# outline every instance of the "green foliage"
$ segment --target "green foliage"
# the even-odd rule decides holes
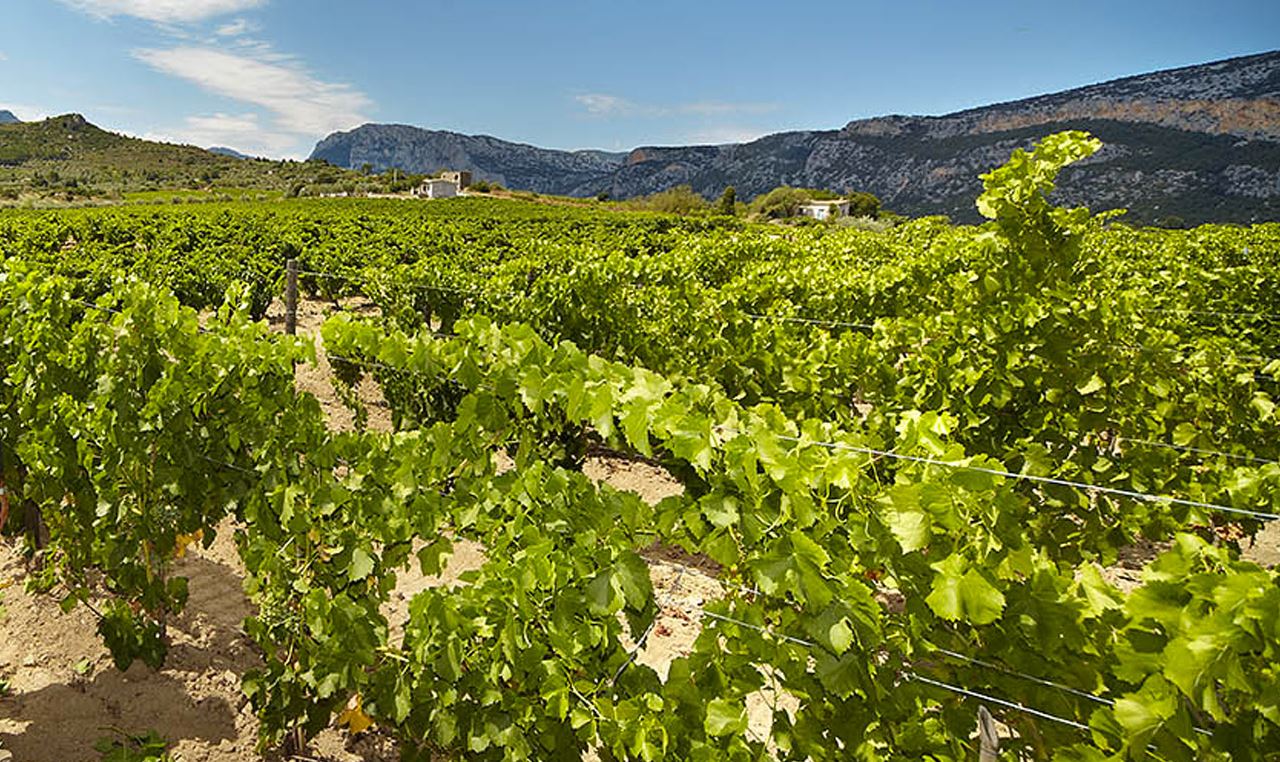
[[[796,215],[800,206],[811,198],[804,189],[781,186],[753,200],[750,206],[751,213],[774,219],[792,217]]]
[[[881,200],[872,194],[864,192],[853,192],[846,196],[850,204],[848,217],[864,217],[874,219],[879,218],[881,210]]]
[[[685,215],[702,214],[710,211],[711,207],[708,201],[697,193],[688,185],[681,185],[627,202],[629,208],[655,212],[663,214]]]
[[[141,735],[131,734],[115,730],[115,735],[101,738],[93,746],[100,755],[102,762],[170,762],[173,758],[168,752],[168,742],[153,730]]]
[[[380,308],[380,317],[332,316],[321,332],[345,384],[369,371],[394,412],[395,431],[329,432],[316,400],[294,389],[294,363],[312,360],[310,347],[249,322],[253,290],[237,286],[203,328],[189,305],[209,298],[191,286],[180,299],[155,286],[111,278],[110,256],[147,244],[189,254],[217,233],[200,215],[8,216],[0,294],[0,428],[8,483],[48,518],[47,578],[103,612],[102,631],[118,664],[163,657],[164,623],[186,597],[172,558],[231,515],[256,611],[245,624],[264,660],[243,682],[267,743],[341,722],[356,732],[375,722],[399,740],[405,759],[579,759],[591,748],[603,759],[970,759],[975,704],[915,677],[973,687],[1090,727],[1088,733],[1023,712],[998,709],[1008,753],[1031,759],[1268,759],[1277,746],[1280,574],[1241,561],[1231,542],[1257,523],[1202,508],[1011,478],[1020,473],[1275,512],[1280,496],[1274,389],[1276,329],[1256,314],[1274,312],[1276,226],[1169,233],[1127,230],[1044,201],[1058,169],[1095,148],[1085,135],[1062,135],[989,175],[981,205],[995,220],[979,229],[916,221],[879,233],[823,227],[779,233],[720,218],[704,221],[460,202],[441,219],[375,204],[291,207],[278,214],[217,219],[261,238],[244,256],[301,257],[307,270],[348,274]],[[659,612],[643,553],[656,542],[714,560],[724,594],[703,604],[702,633],[662,680],[630,650]],[[593,481],[579,470],[587,441],[660,462],[685,488],[656,506]],[[411,567],[437,574],[459,541],[482,545],[486,560],[456,586],[421,590],[398,620],[389,619],[396,575]],[[1173,542],[1128,594],[1106,583],[1097,565],[1141,535]],[[748,731],[746,706],[761,696],[792,695],[794,707],[774,712],[768,740]],[[1178,309],[1227,299],[1231,333]],[[356,291],[344,278],[308,275],[303,286],[332,298]],[[1103,697],[1098,703],[1006,671],[1010,669]],[[1159,440],[1240,457],[1140,446],[1128,440]],[[144,262],[160,280],[183,284],[161,257]]]
[[[237,508],[251,484],[251,447],[271,436],[268,423],[293,399],[293,360],[305,357],[302,348],[261,343],[266,326],[249,323],[245,291],[233,291],[208,332],[200,329],[194,312],[153,287],[122,281],[97,304],[73,299],[67,284],[11,262],[0,283],[0,323],[22,343],[6,342],[0,354],[7,382],[0,390],[4,451],[18,462],[6,465],[6,480],[40,508],[52,540],[42,551],[46,575],[60,582],[66,607],[94,599],[100,616],[99,629],[121,670],[138,657],[155,669],[162,663],[167,643],[165,621],[182,610],[187,598],[186,579],[173,575],[173,559],[195,532],[212,542],[214,524]]]
[[[721,215],[732,216],[736,214],[736,207],[737,203],[736,194],[736,189],[732,186],[727,186],[717,202],[716,207],[716,212]]]

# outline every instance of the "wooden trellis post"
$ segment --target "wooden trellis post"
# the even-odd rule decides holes
[[[296,335],[297,317],[298,285],[298,264],[295,258],[287,259],[286,268],[287,278],[286,282],[285,303],[286,312],[285,319],[285,330],[288,335]]]
[[[999,738],[994,720],[986,707],[980,705],[978,711],[978,729],[980,746],[979,751],[979,762],[997,762],[999,755]]]

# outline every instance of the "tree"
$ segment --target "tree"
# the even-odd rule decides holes
[[[730,185],[725,188],[717,203],[716,209],[717,213],[722,215],[733,216],[736,210],[736,189]]]
[[[864,192],[850,192],[847,197],[850,203],[849,216],[854,217],[861,217],[878,218],[881,210],[881,201],[872,194]]]
[[[808,195],[804,190],[783,185],[756,199],[752,202],[752,211],[770,218],[782,218],[794,216],[798,212],[800,205],[808,201]]]

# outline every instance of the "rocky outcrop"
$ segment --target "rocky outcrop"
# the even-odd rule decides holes
[[[568,189],[608,174],[623,165],[624,155],[598,151],[567,152],[514,143],[487,136],[472,136],[444,131],[427,130],[405,125],[365,125],[354,130],[332,134],[317,145],[310,158],[324,160],[341,167],[358,168],[368,163],[376,172],[394,168],[412,172],[432,173],[445,169],[472,171],[474,179],[500,183],[507,187],[547,193],[565,193]]]
[[[584,196],[607,193],[616,199],[644,195],[685,183],[710,198],[732,184],[745,199],[783,184],[874,193],[891,209],[912,215],[945,214],[963,222],[978,219],[972,202],[982,188],[977,175],[1005,161],[1013,150],[1062,129],[1087,129],[1107,143],[1103,152],[1064,173],[1058,192],[1059,200],[1100,209],[1126,207],[1135,223],[1178,219],[1187,222],[1280,220],[1280,51],[1131,77],[1064,92],[937,116],[889,116],[853,121],[838,130],[778,133],[743,145],[637,148],[626,154],[552,151],[481,136],[468,136],[395,125],[371,125],[325,138],[312,155],[345,167],[392,167],[421,172],[445,168],[470,169],[477,177],[540,192]]]

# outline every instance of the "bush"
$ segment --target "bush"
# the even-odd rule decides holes
[[[847,197],[850,203],[849,217],[865,217],[874,219],[880,217],[881,207],[881,200],[872,194],[864,192],[852,192]]]
[[[695,192],[690,185],[681,185],[637,200],[636,205],[643,209],[661,213],[685,215],[710,212],[710,206],[707,200]]]
[[[752,203],[750,208],[754,214],[773,219],[791,217],[797,214],[799,207],[808,200],[808,195],[804,190],[784,185],[775,189],[764,195],[756,198]]]

